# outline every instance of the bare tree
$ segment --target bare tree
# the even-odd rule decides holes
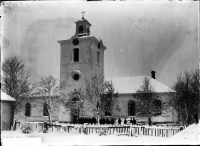
[[[39,83],[38,81],[37,86],[35,92],[35,101],[38,106],[42,106],[42,108],[44,112],[44,114],[48,116],[49,118],[49,122],[52,123],[52,116],[53,112],[58,111],[61,104],[60,100],[64,95],[61,91],[62,86],[60,84],[58,79],[56,79],[52,76],[49,76],[45,77],[41,77]]]
[[[199,113],[199,109],[200,105],[199,100],[200,94],[199,96],[200,90],[200,81],[199,70],[197,70],[190,73],[187,71],[184,72],[184,74],[179,74],[176,81],[173,86],[172,89],[176,91],[177,92],[171,92],[170,95],[169,105],[173,107],[177,113],[178,117],[178,121],[182,122],[183,125],[186,126],[194,122],[194,116],[199,117],[197,116]]]
[[[100,74],[96,74],[91,77],[91,78],[86,80],[86,84],[84,101],[86,104],[85,110],[88,110],[93,113],[93,115],[97,117],[98,124],[99,122],[99,118],[101,115],[101,113],[105,111],[113,113],[115,110],[119,110],[119,105],[117,105],[118,103],[116,100],[115,96],[114,98],[114,89],[113,85],[106,81],[105,82],[104,76],[102,71]],[[108,97],[108,99],[105,98]]]
[[[101,109],[110,114],[110,116],[114,116],[116,113],[117,112],[121,111],[122,107],[121,107],[119,102],[117,98],[118,97],[118,93],[115,92],[114,87],[112,81],[108,82],[110,81],[105,81],[105,86],[106,88],[104,92],[101,96]]]
[[[2,65],[2,69],[3,73],[2,78],[2,91],[6,93],[15,99],[15,102],[12,102],[11,106],[12,112],[12,123],[14,119],[14,115],[23,110],[24,110],[25,105],[26,103],[31,101],[32,93],[32,92],[34,88],[30,82],[29,81],[29,77],[31,76],[30,71],[25,71],[25,63],[19,58],[15,56],[11,56],[4,61]]]
[[[136,108],[138,112],[139,110],[139,114],[143,116],[148,117],[149,125],[151,125],[151,117],[152,117],[160,113],[162,109],[161,108],[155,101],[159,100],[159,96],[157,96],[157,94],[150,83],[149,79],[147,78],[145,78],[142,86],[137,90],[135,94],[133,94],[133,99],[134,97],[137,101],[137,106]]]
[[[84,99],[84,94],[81,88],[77,89],[74,89],[74,91],[71,91],[68,95],[69,98],[67,100],[63,98],[62,100],[62,104],[64,105],[66,111],[70,111],[73,115],[76,115],[77,119],[76,118],[78,124],[78,122],[79,116],[84,113],[83,107]]]
[[[97,117],[98,124],[99,122],[99,118],[101,109],[100,106],[100,100],[101,96],[104,92],[105,90],[104,77],[102,73],[98,75],[96,74],[92,76],[91,77],[90,79],[86,79],[85,98],[86,105],[85,110],[88,111],[92,112],[93,115]]]

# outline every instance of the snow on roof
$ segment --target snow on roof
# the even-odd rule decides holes
[[[147,77],[149,80],[150,78],[150,83],[156,92],[158,93],[171,92],[169,91],[173,92],[175,90],[173,90],[167,86],[161,83],[155,79],[152,78],[148,76],[133,76],[131,77],[126,77],[112,78],[108,78],[105,80],[112,81],[113,85],[115,88],[115,92],[118,92],[120,94],[129,94],[136,93],[136,92],[143,84],[144,78]]]
[[[4,101],[15,101],[15,99],[5,93],[1,91],[1,100]]]

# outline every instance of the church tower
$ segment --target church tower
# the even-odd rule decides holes
[[[76,29],[75,35],[70,38],[71,39],[57,41],[59,42],[61,51],[60,52],[60,81],[63,85],[64,87],[63,92],[67,94],[68,93],[73,90],[79,88],[84,88],[85,86],[85,79],[89,79],[91,75],[96,73],[97,74],[101,72],[104,68],[104,50],[106,50],[106,48],[103,44],[102,40],[98,40],[95,36],[90,36],[90,29],[91,25],[84,17],[84,12],[83,15],[81,19],[75,22],[76,27],[75,31]],[[64,113],[63,108],[61,108],[59,112],[59,121],[71,122],[73,120],[72,117],[71,113]]]

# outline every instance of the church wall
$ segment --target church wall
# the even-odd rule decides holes
[[[31,106],[30,117],[25,117],[25,110],[23,110],[16,115],[15,114],[15,118],[16,120],[29,121],[36,121],[40,122],[45,121],[49,121],[49,118],[47,116],[43,116],[43,107],[38,105],[35,105],[35,103],[32,103]],[[52,121],[58,121],[59,119],[58,114],[59,116],[59,111],[55,111],[54,113],[53,111],[52,117]]]
[[[68,42],[61,45],[61,67],[60,80],[63,82],[65,90],[64,88],[64,93],[68,93],[74,89],[76,89],[80,87],[84,88],[86,78],[90,78],[91,74],[92,73],[99,72],[101,67],[96,62],[97,58],[96,57],[96,49],[94,45],[93,47],[93,42],[92,38],[88,38],[83,40],[81,38],[79,45],[75,46],[73,46],[71,41],[68,41]],[[72,61],[73,49],[75,48],[79,48],[80,52],[79,51],[80,61],[78,62],[74,62]],[[72,77],[72,72],[75,70],[79,70],[81,73],[81,77],[78,81],[74,81]],[[101,60],[101,64],[103,64],[102,59],[103,61],[103,57]],[[100,53],[103,54],[103,52]]]
[[[126,118],[130,117],[131,118],[133,117],[139,120],[143,120],[147,121],[149,120],[145,117],[142,117],[137,115],[137,109],[136,111],[136,115],[134,116],[128,116],[128,103],[130,100],[134,100],[135,102],[135,100],[132,96],[132,94],[119,94],[118,100],[122,108],[122,110],[115,115],[114,116],[114,117],[119,118],[119,117],[122,118]],[[176,119],[170,111],[166,111],[165,113],[164,110],[160,116],[152,117],[152,121],[155,122],[175,122],[176,120]],[[157,95],[161,97],[162,105],[163,107],[164,105],[167,101],[167,97],[168,97],[167,93],[161,93]]]
[[[94,37],[82,37],[80,38],[76,36],[70,39],[65,41],[61,43],[61,59],[60,76],[60,80],[63,84],[64,88],[62,91],[66,94],[66,99],[69,98],[68,95],[69,92],[79,88],[85,89],[85,80],[90,78],[92,74],[99,73],[103,67],[103,54],[104,49],[98,49],[98,45]],[[71,113],[64,113],[64,108],[60,107],[59,115],[59,119],[60,121],[71,122],[72,118]],[[73,49],[75,48],[79,48],[79,61],[77,62],[73,62]],[[76,82],[72,77],[75,70],[81,71],[80,72],[80,79]],[[101,55],[100,56],[100,66],[97,62],[97,50],[99,50]],[[76,38],[79,40],[79,44],[75,46],[73,44],[73,39],[77,39]]]
[[[104,50],[101,46],[100,50],[97,46],[98,46],[98,43],[95,41],[94,40],[92,45],[94,49],[93,50],[93,57],[94,55],[93,60],[93,66],[95,66],[95,72],[100,73],[103,68],[104,70]],[[100,53],[100,61],[98,65],[97,61],[97,54],[98,50]]]
[[[145,117],[137,116],[137,110],[135,116],[128,116],[128,102],[131,100],[135,100],[132,96],[131,94],[119,94],[119,97],[117,97],[122,108],[122,110],[121,111],[116,113],[113,117],[118,118],[126,118],[130,117],[131,118],[133,117],[137,119],[138,120],[142,120],[147,121],[149,120]],[[33,106],[36,104],[31,104],[31,115],[30,117],[26,117],[24,116],[25,112],[24,110],[17,114],[15,117],[17,120],[30,121],[47,121],[49,120],[48,117],[43,116],[43,111],[41,106]],[[175,122],[176,120],[176,119],[172,114],[172,113],[168,111],[169,112],[162,112],[162,115],[160,116],[152,117],[152,121],[155,122]],[[52,115],[52,120],[55,121],[59,121],[57,120],[63,121],[59,119],[59,112],[63,112],[65,110],[63,109],[59,111],[55,111]],[[160,96],[162,100],[162,107],[164,103],[167,102],[167,97],[168,97],[167,93],[162,93],[157,95]],[[69,122],[73,120],[72,117],[68,116],[70,115],[69,111],[68,114],[63,115],[65,120],[65,122]]]
[[[1,128],[2,132],[4,130],[10,130],[11,128],[11,118],[12,120],[11,115],[12,112],[11,107],[11,101],[5,101],[1,100],[0,103],[1,101]]]

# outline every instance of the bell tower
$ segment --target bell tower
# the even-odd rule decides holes
[[[70,39],[57,41],[59,42],[61,51],[60,52],[60,81],[63,85],[64,87],[62,92],[66,93],[67,94],[75,89],[82,88],[83,91],[85,87],[85,80],[90,78],[92,74],[97,74],[104,70],[104,51],[107,49],[104,45],[102,40],[98,40],[95,36],[90,36],[90,29],[91,25],[84,17],[84,11],[83,13],[82,11],[83,15],[81,19],[76,21],[75,24],[76,31],[74,37],[73,35]],[[72,122],[73,118],[72,119],[73,115],[69,112],[70,113],[65,113],[63,107],[61,107],[59,111],[59,121],[68,122]],[[66,99],[69,97],[65,97]]]
[[[85,19],[84,20],[84,13],[86,12],[80,12],[83,13],[83,15],[81,19],[76,21],[75,24],[76,22],[76,35],[80,36],[78,37],[85,36],[90,36],[90,28],[91,24]]]

